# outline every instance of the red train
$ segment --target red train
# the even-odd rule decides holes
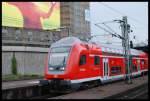
[[[41,82],[43,82],[48,84],[55,89],[59,90],[65,88],[77,88],[81,86],[87,84],[85,85],[104,83],[121,79],[125,79],[125,60],[123,56],[123,49],[120,47],[115,47],[103,45],[84,42],[75,37],[67,37],[60,40],[53,44],[52,45],[49,51],[48,56],[45,63],[45,80]],[[136,76],[148,71],[148,55],[144,52],[133,49],[131,49],[132,59],[132,64],[131,68],[132,76]]]

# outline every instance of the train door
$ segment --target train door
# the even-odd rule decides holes
[[[104,80],[107,80],[108,79],[109,71],[108,62],[108,58],[103,58],[103,76]]]
[[[137,69],[139,73],[140,70],[140,59],[138,59],[137,62]]]

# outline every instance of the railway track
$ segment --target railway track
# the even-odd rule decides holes
[[[148,99],[148,83],[147,83],[145,84],[144,84],[140,86],[134,88],[125,92],[115,95],[111,96],[105,99]]]
[[[146,84],[148,83],[144,84],[135,88],[129,90],[125,92],[115,95],[105,98],[103,99],[144,99],[148,98],[148,84]],[[30,98],[32,99],[46,99],[59,96],[64,95],[69,93],[69,91],[68,93],[51,93],[46,95],[35,97]],[[75,91],[73,92],[75,92],[82,91],[89,89],[91,88],[86,88],[88,89],[82,89]],[[71,93],[74,93],[72,92],[70,92]]]
[[[46,99],[52,97],[56,97],[61,95],[58,94],[49,94],[45,95],[36,97],[29,98],[32,99]]]
[[[62,93],[58,92],[59,93],[55,92],[56,93],[51,92],[48,94],[40,96],[29,98],[32,99],[45,99],[53,97],[55,97],[67,94],[76,92],[81,91],[88,90],[86,89],[95,88],[93,87],[85,87],[87,88],[83,87],[85,88],[79,88],[81,89],[71,91],[63,92]],[[100,86],[100,85],[99,84],[99,86]],[[96,86],[95,85],[95,87],[96,87]]]

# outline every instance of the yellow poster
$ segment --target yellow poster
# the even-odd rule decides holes
[[[60,27],[60,3],[58,2],[2,2],[2,26],[20,27],[28,28],[39,29],[56,29]]]

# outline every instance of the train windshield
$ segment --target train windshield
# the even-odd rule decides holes
[[[49,61],[49,67],[54,69],[55,68],[60,69],[60,67],[61,67],[65,68],[66,66],[67,61],[71,47],[53,47],[50,52]]]

